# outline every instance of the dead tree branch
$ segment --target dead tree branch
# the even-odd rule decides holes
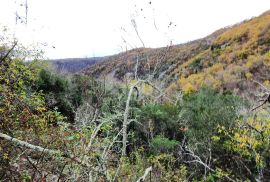
[[[11,53],[15,48],[17,46],[18,42],[16,41],[15,41],[11,48],[8,50],[4,56],[0,58],[0,63],[2,63]]]
[[[58,150],[47,149],[40,146],[33,145],[29,143],[15,138],[8,135],[4,134],[0,132],[0,138],[4,139],[22,147],[24,147],[28,148],[37,152],[39,152],[50,155],[51,156],[58,156],[71,159],[71,160],[76,162],[77,163],[90,168],[91,167],[88,163],[84,163],[78,158],[70,154],[61,152],[62,151]]]
[[[152,167],[148,167],[145,171],[143,176],[138,179],[137,182],[144,182],[149,172],[150,173],[152,171]]]
[[[145,45],[138,31],[137,23],[136,23],[135,19],[131,19],[131,22],[133,27],[135,31],[137,36],[142,44],[143,47],[145,47]]]
[[[184,161],[187,163],[196,163],[202,165],[205,169],[210,171],[211,172],[215,172],[215,170],[213,169],[206,163],[197,155],[191,150],[188,148],[187,147],[183,148],[182,147],[181,145],[181,151],[180,153],[184,155],[186,155],[192,157],[192,160]],[[229,181],[231,182],[235,182],[235,180],[234,180],[228,176],[226,175],[223,177],[225,178]]]
[[[123,133],[122,146],[123,144],[122,149],[122,156],[126,156],[126,152],[127,140],[127,135],[128,137],[127,131],[127,127],[129,122],[128,119],[130,106],[130,102],[134,88],[136,87],[139,82],[138,80],[136,83],[131,86],[129,91],[127,100],[126,101],[124,116],[123,127]]]
[[[20,146],[28,148],[33,150],[39,152],[45,153],[51,155],[58,155],[60,154],[61,156],[61,152],[58,150],[45,149],[45,148],[39,146],[33,145],[24,141],[14,138],[2,133],[0,133],[0,138],[2,138],[9,141],[14,143]]]
[[[261,101],[263,101],[263,102],[254,108],[250,110],[253,111],[261,107],[267,103],[270,103],[270,90],[261,83],[255,80],[252,81],[254,82],[261,86],[266,92],[267,97]]]

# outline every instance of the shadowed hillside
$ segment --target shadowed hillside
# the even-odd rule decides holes
[[[51,62],[54,66],[58,72],[65,73],[73,73],[78,72],[87,67],[94,64],[103,59],[102,57],[95,57],[91,58],[75,58],[61,59],[51,60]]]

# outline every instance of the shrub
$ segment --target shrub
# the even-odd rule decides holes
[[[193,71],[197,72],[202,70],[203,68],[203,60],[199,57],[195,58],[194,60],[189,66]]]
[[[154,153],[168,153],[173,152],[174,149],[178,146],[180,142],[175,140],[171,140],[167,138],[160,135],[157,135],[156,137],[152,139],[151,144],[151,148]]]
[[[206,88],[202,88],[199,92],[189,94],[184,96],[183,100],[184,99],[182,107],[182,114],[183,122],[188,124],[188,128],[187,133],[190,139],[199,142],[205,142],[216,132],[216,127],[220,125],[225,126],[228,128],[235,126],[235,122],[239,117],[238,112],[243,102],[239,97],[229,94],[222,94],[210,89]]]
[[[180,110],[178,106],[173,105],[169,104],[149,104],[140,108],[136,113],[137,119],[141,124],[137,124],[135,130],[135,131],[138,135],[138,137],[142,139],[145,142],[150,143],[151,140],[157,135],[162,135],[170,139],[180,139],[181,137],[181,133],[178,129],[180,128],[179,117]]]

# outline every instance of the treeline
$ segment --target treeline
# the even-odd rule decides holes
[[[184,93],[179,90],[169,96],[164,91],[149,80],[130,80],[125,84],[112,83],[102,79],[98,80],[84,75],[71,75],[67,76],[59,75],[47,69],[41,61],[34,61],[27,63],[23,60],[19,50],[12,42],[1,46],[0,63],[0,147],[0,181],[7,181],[110,181],[266,181],[270,180],[269,151],[270,123],[269,112],[262,107],[257,111],[250,111],[251,106],[246,100],[229,92],[221,92],[205,87],[197,91]],[[141,92],[147,86],[147,92]]]

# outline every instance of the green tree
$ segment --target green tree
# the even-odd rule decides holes
[[[45,104],[44,93],[34,90],[34,86],[40,70],[39,67],[39,61],[33,61],[28,63],[23,59],[21,54],[26,51],[15,42],[11,42],[5,43],[1,42],[0,59],[0,130],[1,134],[7,134],[11,136],[27,140],[29,139],[39,142],[45,142],[50,137],[42,138],[42,135],[48,131],[55,124],[64,119],[57,112],[48,109]],[[0,140],[0,178],[5,179],[12,180],[8,174],[14,173],[11,161],[21,155],[20,152],[16,146],[6,141]],[[23,177],[23,171],[19,171],[17,176],[12,178],[17,180],[21,177]]]
[[[182,109],[181,114],[182,122],[185,123],[188,128],[187,133],[189,139],[195,142],[201,142],[205,143],[210,139],[212,135],[216,133],[216,128],[220,125],[224,126],[227,128],[231,128],[235,126],[236,121],[240,116],[238,112],[243,105],[243,101],[238,97],[228,93],[223,94],[207,88],[202,88],[200,91],[193,93],[185,95],[183,99]]]

